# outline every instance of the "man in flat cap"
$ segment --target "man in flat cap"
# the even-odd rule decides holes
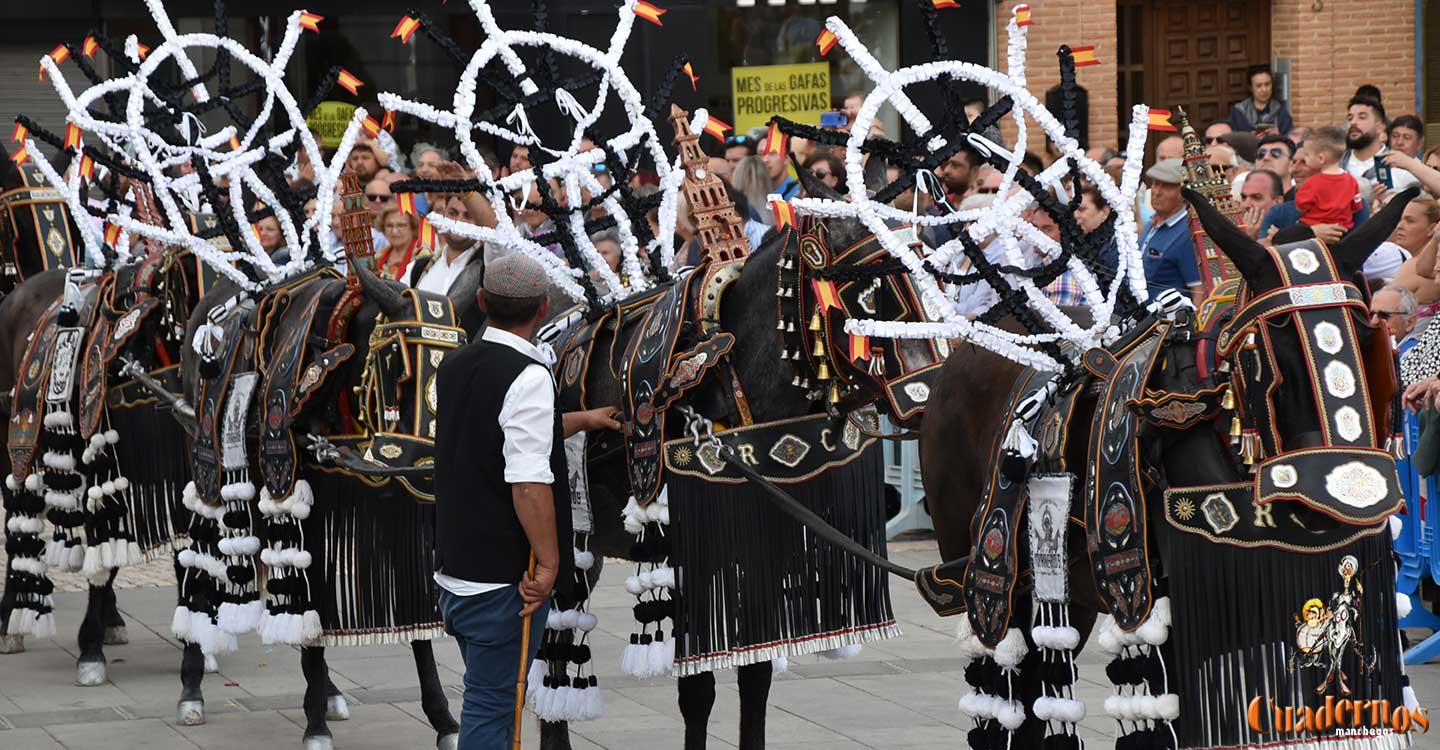
[[[1140,248],[1146,278],[1152,297],[1165,289],[1174,289],[1190,295],[1197,307],[1203,299],[1203,289],[1187,219],[1187,208],[1180,191],[1186,173],[1181,158],[1163,159],[1150,167],[1145,176],[1150,188],[1151,204],[1155,212],[1149,227],[1141,238]]]
[[[572,537],[562,421],[555,408],[555,387],[544,355],[530,340],[549,313],[548,278],[539,263],[518,251],[487,265],[479,303],[489,325],[478,339],[448,356],[439,368],[437,386],[435,580],[447,632],[457,637],[467,669],[460,732],[460,750],[505,750],[512,747],[523,630],[529,625],[527,664],[539,645],[553,585],[570,579]]]

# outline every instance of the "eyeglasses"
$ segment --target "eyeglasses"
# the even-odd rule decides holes
[[[1203,138],[1206,145],[1213,145],[1222,143],[1223,136],[1207,136]]]
[[[998,187],[981,187],[976,189],[977,194],[998,194]]]
[[[746,145],[752,142],[752,139],[747,135],[739,135],[735,136],[731,136],[725,140],[725,146],[728,147],[738,145]]]
[[[827,170],[813,170],[813,174],[818,178],[823,179],[827,178],[833,174]]]
[[[384,225],[384,231],[393,231],[408,230],[410,227],[409,222],[401,224],[388,224]]]
[[[368,200],[374,202],[381,202],[389,199],[393,196],[390,194],[374,194],[366,193],[365,195]]]
[[[1261,149],[1257,151],[1257,158],[1269,158],[1278,159],[1285,158],[1289,156],[1288,150],[1281,148],[1275,148],[1271,149]]]
[[[1382,320],[1387,320],[1394,316],[1404,315],[1399,311],[1384,311],[1376,310],[1369,313],[1372,318],[1378,318]]]

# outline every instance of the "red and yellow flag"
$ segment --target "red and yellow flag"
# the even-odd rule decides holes
[[[731,130],[731,126],[710,115],[704,128],[704,132],[721,141],[725,141],[725,133]]]
[[[1150,130],[1170,132],[1177,132],[1177,128],[1170,122],[1171,114],[1170,110],[1156,109],[1150,109],[1148,114],[1149,118],[1148,129]]]
[[[816,44],[822,56],[827,55],[837,43],[838,39],[835,34],[828,29],[823,29],[817,39]]]
[[[694,72],[691,63],[687,62],[682,69],[689,79],[692,85],[692,90],[698,91],[698,83],[699,77]]]
[[[92,35],[86,37],[83,42],[82,49],[83,54],[87,57],[93,57],[93,55],[98,48],[98,42]]]
[[[390,38],[398,38],[404,43],[409,43],[414,34],[421,24],[418,19],[409,16],[405,16],[400,20],[392,31]]]
[[[17,165],[22,164],[29,159],[28,151],[26,146],[22,145],[18,150],[11,154],[11,160]]]
[[[145,60],[152,47],[138,42],[137,47],[138,56],[141,61]]]
[[[372,116],[367,116],[362,122],[362,129],[372,138],[378,138],[381,127],[381,123]]]
[[[668,11],[643,0],[638,0],[634,8],[635,15],[656,25],[663,27],[663,23],[660,17]]]
[[[63,43],[57,45],[48,55],[57,65],[61,64],[70,56],[70,49]],[[43,66],[40,67],[38,79],[42,82],[44,79],[45,72]]]
[[[303,28],[318,33],[318,24],[324,17],[320,15],[307,12],[302,12],[299,18],[299,25]]]
[[[838,292],[833,281],[815,278],[811,280],[816,295],[817,301],[823,311],[833,308],[840,309]]]
[[[88,181],[93,178],[94,168],[94,160],[87,154],[82,156],[78,169],[80,176]]]
[[[252,233],[255,235],[257,242],[261,242],[263,245],[263,240],[258,226],[258,222],[251,225]]]
[[[381,121],[380,128],[389,132],[393,133],[395,129],[395,116],[393,111],[385,110]]]
[[[868,336],[853,333],[849,335],[849,355],[852,362],[871,359],[871,351]]]
[[[793,206],[776,194],[769,195],[769,200],[775,220],[775,226],[778,228],[797,226],[796,215]]]
[[[339,73],[337,80],[337,84],[344,88],[353,95],[358,95],[358,88],[364,85],[360,79],[346,69],[342,68]]]
[[[420,217],[420,240],[421,246],[429,248],[434,247],[435,243],[436,234],[434,226],[424,217]]]
[[[769,128],[761,154],[770,154],[775,153],[785,156],[788,152],[788,136],[779,129],[777,121],[772,120],[769,126]]]
[[[11,141],[18,143],[23,143],[28,136],[28,130],[21,122],[16,122],[12,134]]]
[[[121,227],[115,224],[107,222],[104,234],[104,242],[113,248],[118,244],[121,233]]]
[[[240,150],[241,146],[240,142],[237,136],[232,135],[229,141],[229,144],[233,152]]]
[[[1014,16],[1017,26],[1022,27],[1026,27],[1032,25],[1031,14],[1031,10],[1029,4],[1021,4],[1014,7]]]
[[[67,149],[80,146],[83,132],[80,128],[73,123],[67,123],[65,136],[62,148]]]
[[[946,9],[959,8],[960,6],[956,0],[932,0],[933,6],[937,9]]]
[[[414,201],[414,194],[407,192],[399,192],[394,194],[398,204],[403,213],[408,215],[415,216],[416,212]]]
[[[1095,54],[1095,47],[1091,45],[1072,47],[1072,55],[1075,67],[1082,67],[1102,64]]]

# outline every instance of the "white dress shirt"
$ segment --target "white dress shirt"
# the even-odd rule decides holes
[[[467,264],[476,253],[478,246],[478,242],[455,257],[454,262],[448,261],[448,251],[442,251],[436,254],[415,287],[420,290],[442,295],[448,294],[450,288]]]
[[[483,340],[509,347],[536,360],[524,368],[508,388],[498,418],[503,434],[504,479],[509,484],[524,483],[552,484],[555,480],[550,464],[554,435],[555,403],[555,386],[549,370],[539,362],[548,362],[547,354],[528,341],[506,331],[488,326],[481,335]],[[460,596],[473,596],[502,588],[511,584],[472,582],[437,573],[432,576],[435,582],[450,593]]]

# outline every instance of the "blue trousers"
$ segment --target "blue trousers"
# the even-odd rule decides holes
[[[457,639],[465,666],[463,706],[460,719],[459,750],[513,750],[517,683],[521,656],[522,620],[518,615],[523,604],[517,584],[503,588],[473,596],[458,596],[442,588],[439,592],[439,603],[446,631]],[[527,665],[539,648],[549,606],[547,601],[531,618],[529,652],[525,657]]]

